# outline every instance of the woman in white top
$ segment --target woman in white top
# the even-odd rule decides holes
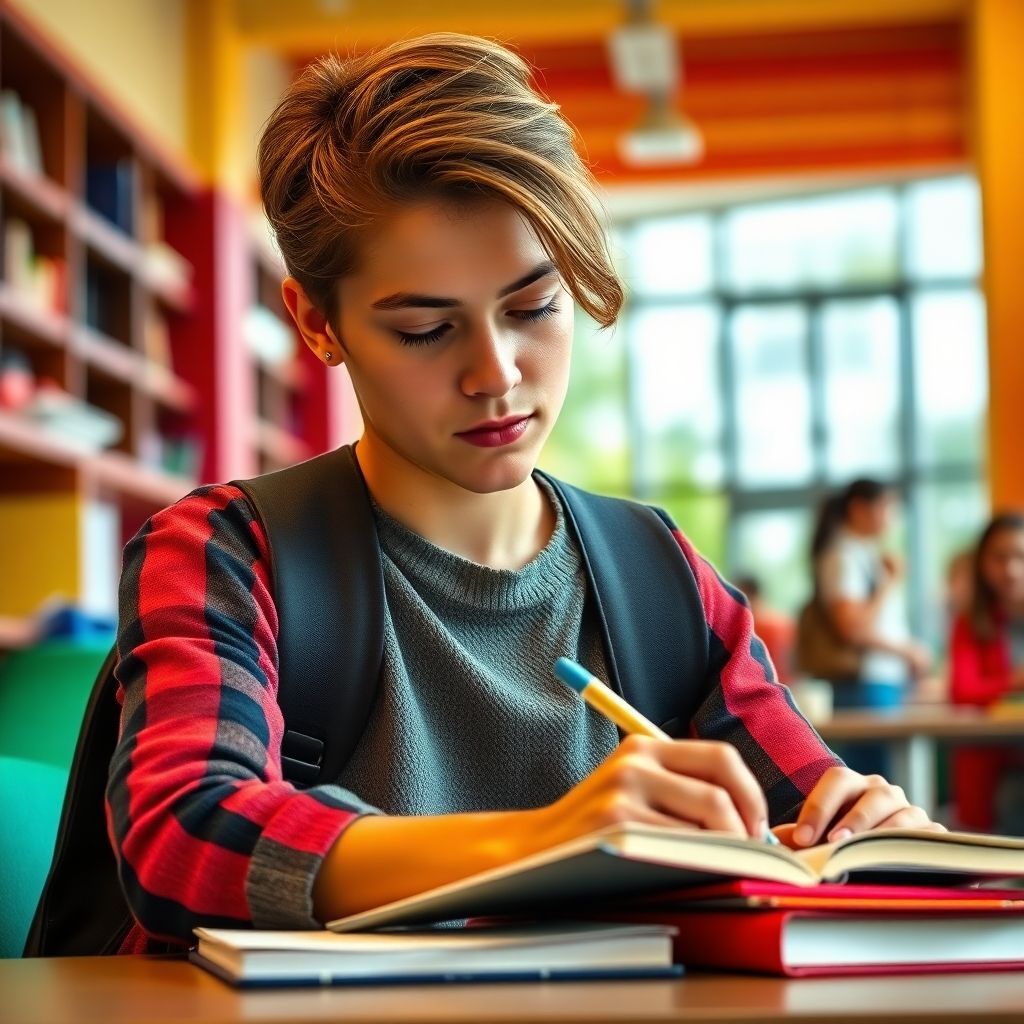
[[[843,643],[860,649],[859,670],[848,678],[832,679],[835,708],[894,707],[902,704],[908,684],[929,671],[929,653],[910,637],[901,590],[902,564],[897,556],[884,550],[881,542],[890,527],[896,497],[889,487],[873,479],[857,479],[828,499],[821,509],[812,542],[812,555],[817,598],[835,635]],[[843,752],[846,760],[861,771],[883,774],[886,767],[879,746],[862,744]]]

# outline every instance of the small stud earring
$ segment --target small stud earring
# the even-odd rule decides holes
[[[333,358],[333,353],[330,351],[326,351],[324,354],[325,361],[330,362]]]

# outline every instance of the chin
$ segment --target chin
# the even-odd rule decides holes
[[[452,481],[467,490],[481,494],[497,493],[513,489],[519,486],[530,477],[536,465],[537,453],[532,451],[511,453],[498,458],[493,458],[478,466],[466,465],[451,476]]]

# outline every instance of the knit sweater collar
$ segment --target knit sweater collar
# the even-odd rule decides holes
[[[420,594],[432,593],[453,605],[498,612],[510,612],[535,608],[572,584],[579,568],[579,556],[568,537],[563,510],[558,496],[546,481],[538,475],[535,479],[551,502],[556,514],[556,524],[548,543],[528,564],[517,570],[495,569],[466,559],[430,542],[392,517],[373,501],[382,553],[397,565]]]

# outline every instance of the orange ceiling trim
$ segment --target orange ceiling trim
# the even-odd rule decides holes
[[[582,151],[601,180],[609,182],[710,178],[721,175],[799,173],[888,166],[916,166],[963,161],[966,157],[967,78],[964,29],[959,22],[945,21],[847,29],[697,37],[683,40],[684,84],[677,106],[695,120],[705,137],[706,156],[696,166],[646,169],[625,166],[617,156],[618,139],[641,117],[644,99],[617,91],[612,78],[605,40],[600,38],[520,47],[521,54],[537,69],[536,82],[578,129]]]

